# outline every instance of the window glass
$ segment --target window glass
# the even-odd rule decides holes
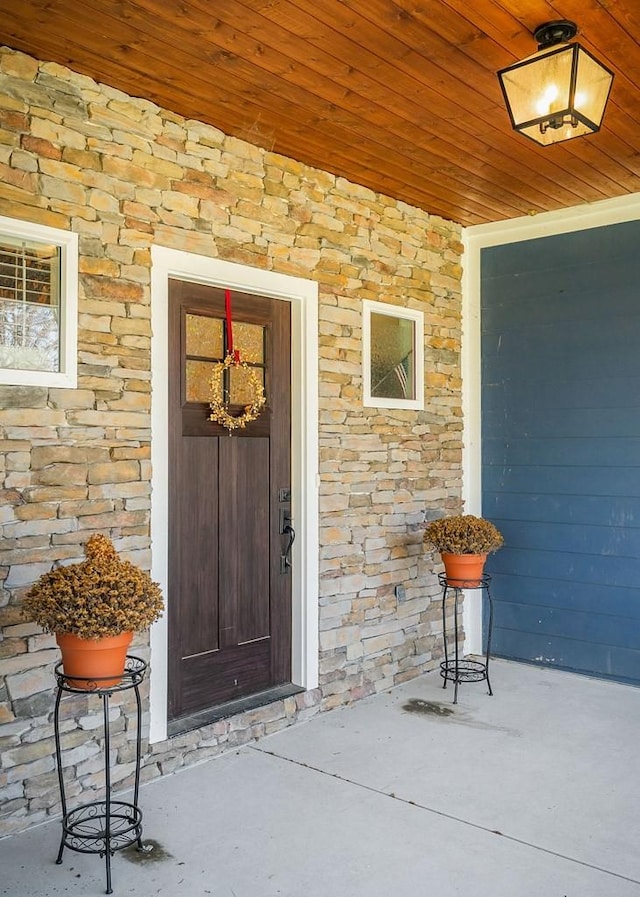
[[[209,402],[211,398],[211,377],[218,363],[225,357],[224,333],[226,324],[222,318],[186,313],[185,318],[185,397],[187,402]],[[265,383],[264,363],[265,326],[239,321],[233,321],[234,349],[238,349],[242,361],[248,363],[264,387]],[[233,405],[248,405],[254,400],[254,391],[247,368],[231,366],[224,371],[221,381],[226,401]]]
[[[211,393],[210,380],[214,370],[215,363],[192,360],[186,360],[186,401],[191,402],[209,402],[211,399]]]
[[[60,372],[60,288],[61,254],[60,246],[27,240],[12,240],[3,234],[0,238],[0,368],[52,372]]]
[[[186,314],[186,355],[191,356],[197,356],[205,358],[211,358],[222,359],[224,350],[223,345],[223,321],[218,318],[201,315]]]
[[[394,317],[390,315],[371,313],[371,396],[404,399],[415,399],[414,357],[413,355],[415,322],[404,318]]]

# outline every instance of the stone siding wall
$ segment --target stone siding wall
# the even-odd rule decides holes
[[[51,64],[5,49],[0,51],[0,215],[75,231],[79,236],[79,377],[77,390],[0,386],[0,833],[17,830],[59,811],[52,732],[54,641],[19,616],[25,588],[56,561],[80,560],[84,541],[94,532],[107,532],[124,555],[147,569],[150,565],[150,248],[154,243],[278,272],[316,279],[320,293],[320,688],[144,749],[146,780],[276,730],[299,719],[403,682],[431,667],[439,655],[439,604],[432,557],[423,551],[420,527],[426,513],[460,509],[462,429],[460,383],[460,234],[458,226],[334,176],[257,147]],[[362,300],[368,298],[425,311],[426,406],[424,412],[363,409],[361,368]],[[75,793],[101,787],[100,716],[86,695],[63,701],[63,761]],[[133,741],[128,700],[112,703],[114,782],[126,785],[131,781]],[[394,588],[402,584],[406,598],[398,602]],[[148,653],[146,636],[139,639],[138,651]]]

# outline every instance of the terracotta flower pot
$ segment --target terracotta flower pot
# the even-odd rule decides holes
[[[71,687],[80,689],[93,691],[118,685],[123,675],[127,652],[133,636],[133,632],[125,632],[118,635],[96,639],[83,639],[71,633],[56,633],[56,640],[61,650],[65,677]]]
[[[441,553],[442,560],[444,565],[448,585],[461,588],[466,587],[470,588],[480,585],[487,554],[477,555],[465,554],[461,555]]]

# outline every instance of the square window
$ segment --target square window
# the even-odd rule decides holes
[[[423,334],[423,312],[396,307],[392,305],[365,300],[363,306],[363,405],[371,407],[403,408],[420,410],[424,407]]]
[[[76,387],[77,378],[77,236],[65,231],[0,217],[0,384]]]

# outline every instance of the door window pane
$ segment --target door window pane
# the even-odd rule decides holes
[[[223,357],[223,321],[217,318],[200,315],[186,314],[186,355],[218,359]]]
[[[211,401],[211,395],[210,380],[214,369],[215,363],[192,360],[186,360],[186,402],[207,402]]]
[[[231,367],[229,370],[229,387],[230,393],[229,397],[231,404],[245,405],[250,404],[255,400],[255,390],[251,383],[248,369],[241,367]],[[251,367],[251,371],[257,376],[264,389],[264,370],[258,367]]]
[[[211,402],[211,390],[210,381],[216,365],[225,358],[225,337],[226,323],[222,318],[186,313],[185,318],[185,398],[187,402]],[[248,362],[264,388],[265,380],[264,366],[265,352],[265,326],[238,321],[233,321],[234,349],[238,349],[242,361]],[[251,403],[255,397],[248,370],[242,367],[231,366],[225,370],[221,380],[226,401],[233,405],[243,406]]]
[[[239,350],[241,354],[242,360],[257,363],[264,363],[264,327],[259,325],[242,322],[233,322],[233,330],[234,348]]]

